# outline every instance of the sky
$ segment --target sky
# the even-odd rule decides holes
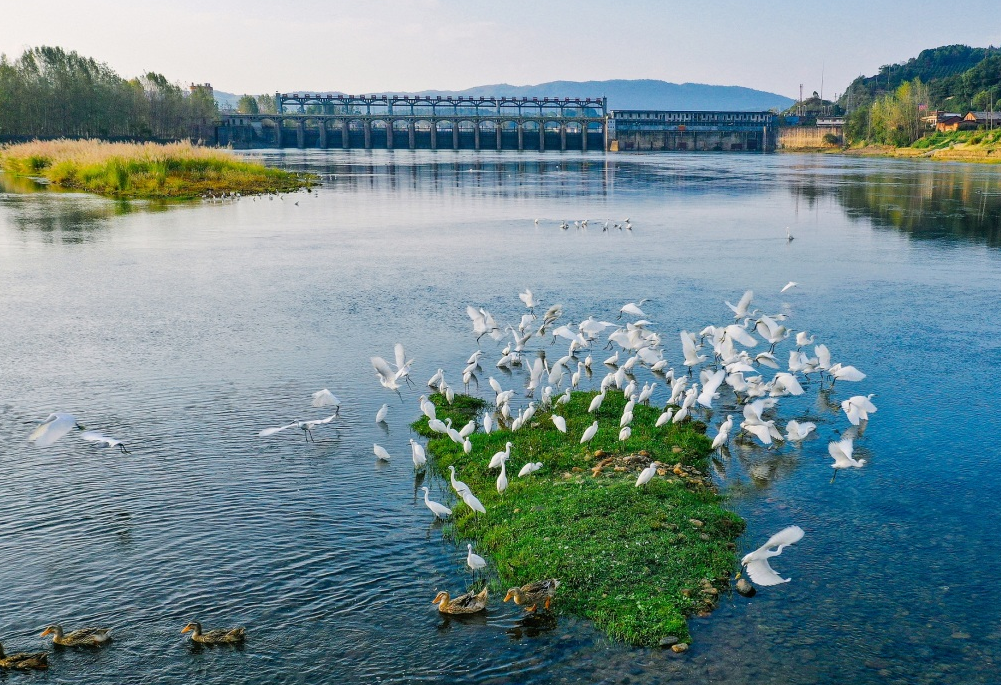
[[[0,0],[0,52],[14,58],[27,47],[55,44],[107,63],[125,78],[155,70],[180,83],[209,82],[219,91],[254,94],[311,89],[364,93],[464,88],[495,83],[526,85],[555,80],[592,80],[644,78],[749,87],[797,98],[801,82],[807,95],[816,89],[829,98],[842,91],[859,74],[873,75],[881,65],[903,61],[930,47],[958,43],[978,46],[1001,45],[1001,0],[964,0],[960,4],[926,0],[604,0],[491,0],[138,0],[113,2],[109,0]]]

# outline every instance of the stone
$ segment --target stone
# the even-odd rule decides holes
[[[687,651],[690,646],[686,643],[679,643],[671,646],[672,651],[676,653],[682,653]]]
[[[672,647],[680,642],[679,638],[673,635],[668,635],[660,640],[660,647],[665,648]]]
[[[707,534],[706,533],[702,533],[698,536],[704,541],[710,541],[711,537]]]
[[[689,519],[689,521],[693,527],[698,528],[700,528],[704,526],[704,524],[701,520],[695,519]]]
[[[594,454],[594,458],[600,459],[604,458],[608,456],[606,452],[602,450],[597,450]]]
[[[679,446],[676,446],[672,447],[672,452],[678,454],[676,453],[680,453],[684,450]]]
[[[756,594],[756,590],[752,584],[744,578],[740,578],[737,582],[735,587],[738,593],[746,597],[752,597]]]

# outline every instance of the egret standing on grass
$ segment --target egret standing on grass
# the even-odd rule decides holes
[[[643,486],[651,480],[657,472],[657,468],[661,466],[660,462],[655,461],[646,468],[642,470],[637,479],[635,487],[639,487]]]
[[[472,552],[472,545],[467,542],[467,556],[466,561],[467,565],[474,573],[486,567],[486,562],[484,558]]]
[[[596,420],[585,430],[580,440],[580,444],[586,443],[593,439],[596,434],[598,430],[598,421]]]

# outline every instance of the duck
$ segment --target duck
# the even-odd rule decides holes
[[[63,629],[58,623],[45,628],[41,634],[42,638],[52,634],[54,644],[62,646],[102,646],[110,642],[111,638],[109,634],[111,629],[107,628],[85,628],[72,631],[65,635]]]
[[[244,641],[246,632],[245,628],[241,627],[230,629],[219,629],[213,630],[203,633],[201,624],[198,622],[190,622],[180,631],[183,633],[191,632],[191,641],[204,644],[225,644],[240,643]]]
[[[44,669],[48,667],[47,660],[47,653],[43,652],[35,653],[17,653],[10,655],[6,655],[0,643],[0,669],[15,669],[19,670],[36,669]]]
[[[544,602],[544,609],[549,609],[556,590],[562,584],[556,579],[547,579],[530,583],[521,587],[513,587],[508,590],[503,601],[506,602],[512,598],[517,605],[529,605],[527,611],[532,612],[536,611],[539,602]]]
[[[482,591],[475,594],[471,591],[452,599],[447,591],[440,591],[436,596],[432,603],[438,605],[438,611],[445,614],[460,615],[476,613],[485,609],[488,597],[488,588],[484,587]]]

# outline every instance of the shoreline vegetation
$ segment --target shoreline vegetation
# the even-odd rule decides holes
[[[294,192],[312,187],[317,181],[315,176],[266,167],[258,162],[240,159],[227,150],[200,146],[187,141],[167,144],[149,143],[113,143],[94,139],[86,140],[59,139],[47,141],[36,141],[0,146],[0,169],[13,175],[44,179],[55,186],[94,193],[118,199],[191,199],[204,196],[241,195]]]
[[[465,482],[482,502],[487,513],[477,515],[457,497],[451,519],[445,524],[444,535],[454,541],[475,540],[477,550],[489,556],[489,568],[498,577],[493,584],[498,591],[547,578],[558,578],[562,583],[553,606],[554,611],[571,613],[590,620],[614,639],[650,646],[689,642],[686,617],[714,610],[738,567],[735,542],[744,529],[744,521],[721,505],[724,501],[708,473],[712,450],[703,425],[696,421],[654,427],[661,410],[643,405],[635,406],[631,438],[619,441],[619,418],[626,402],[622,391],[609,390],[597,413],[586,411],[597,392],[573,392],[566,405],[537,413],[529,424],[514,432],[504,428],[470,434],[472,449],[469,455],[446,435],[430,431],[427,416],[411,424],[417,433],[427,438],[430,469],[444,480],[443,487],[455,496],[449,485],[449,466],[456,467],[456,479]],[[437,393],[431,397],[440,420],[450,419],[456,427],[481,418],[486,402],[468,395],[457,395],[451,406]],[[507,491],[500,495],[495,484],[501,470],[488,468],[489,460],[512,442]],[[636,487],[637,475],[654,460],[664,464],[644,487]],[[580,444],[581,434],[597,419],[601,428],[589,443]],[[542,469],[520,478],[519,469],[531,462],[542,462]],[[560,433],[551,420],[553,413],[565,417],[567,433]]]
[[[930,159],[939,161],[964,162],[994,164],[1001,163],[1001,128],[991,131],[972,131],[938,132],[920,138],[909,146],[898,146],[869,143],[865,141],[847,146],[783,148],[779,151],[792,153],[809,152],[865,157],[887,157],[909,159]]]

